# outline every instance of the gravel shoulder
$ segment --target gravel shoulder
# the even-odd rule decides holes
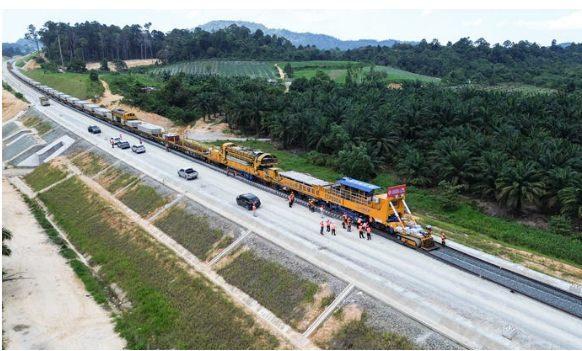
[[[114,331],[114,326],[110,314],[97,304],[85,289],[81,280],[77,278],[65,259],[58,254],[58,249],[41,229],[18,193],[4,177],[2,183],[2,209],[3,225],[12,231],[14,238],[7,243],[13,251],[11,256],[2,258],[3,271],[17,279],[2,283],[2,297],[3,311],[2,318],[4,346],[7,349],[123,349],[126,343]]]

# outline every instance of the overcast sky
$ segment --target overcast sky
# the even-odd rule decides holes
[[[99,9],[68,10],[66,6],[77,7],[78,3],[58,2],[63,9],[40,10],[47,3],[35,0],[26,2],[31,8],[26,10],[2,9],[2,42],[13,42],[23,37],[28,25],[33,23],[39,30],[47,20],[72,23],[94,21],[109,25],[142,24],[152,21],[152,29],[166,32],[176,28],[193,28],[213,20],[241,20],[259,23],[271,28],[280,28],[298,32],[307,32],[330,35],[343,40],[372,39],[380,40],[391,39],[414,41],[438,39],[442,44],[468,36],[473,40],[483,37],[490,43],[501,43],[508,39],[512,41],[526,40],[548,46],[553,38],[559,42],[582,42],[582,10],[525,9],[515,10],[479,10],[475,9],[461,10],[455,9],[455,2],[438,3],[451,9],[426,9],[432,2],[405,3],[416,10],[378,9],[387,5],[383,3],[363,2],[352,9],[277,9],[263,10],[274,7],[270,2],[233,2],[223,1],[205,2],[205,6],[223,9],[178,9],[170,2],[157,2],[154,6],[167,6],[163,9],[141,10]],[[328,2],[298,1],[277,2],[278,6],[285,5],[297,8],[306,8],[317,5],[321,8],[330,7]],[[507,2],[493,1],[479,4],[484,7],[494,5],[507,6]],[[113,8],[121,2],[99,1],[102,5]],[[138,6],[137,2],[122,2],[129,8]],[[563,4],[558,1],[547,4],[559,7]],[[239,9],[242,3],[250,5],[244,10]],[[18,6],[18,2],[12,1],[10,6]]]

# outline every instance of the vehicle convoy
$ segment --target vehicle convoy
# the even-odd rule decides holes
[[[119,109],[107,110],[91,104],[76,101],[53,89],[43,86],[13,68],[9,68],[10,72],[25,83],[38,91],[51,95],[58,101],[115,126],[133,133],[166,147],[196,158],[219,167],[234,170],[236,174],[249,180],[266,184],[278,190],[293,192],[300,198],[311,200],[330,209],[345,213],[355,221],[360,217],[376,228],[394,235],[398,241],[411,247],[431,250],[436,248],[432,235],[426,232],[416,221],[405,201],[406,185],[401,185],[388,188],[386,193],[374,194],[382,187],[354,179],[345,177],[334,182],[328,182],[303,173],[292,171],[282,171],[276,165],[280,162],[275,155],[227,142],[218,149],[190,139],[184,140],[177,134],[165,133],[162,127],[139,121],[135,114]]]
[[[48,98],[44,96],[40,96],[42,97],[39,97],[39,100],[42,106],[50,106],[50,102]]]

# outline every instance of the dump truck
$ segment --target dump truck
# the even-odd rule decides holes
[[[41,96],[39,99],[40,102],[42,106],[50,106],[50,102],[48,98],[49,97]]]

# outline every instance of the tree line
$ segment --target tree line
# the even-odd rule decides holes
[[[430,43],[423,39],[418,45],[397,44],[392,47],[369,46],[347,51],[333,50],[320,50],[311,45],[294,47],[288,39],[274,35],[264,35],[260,29],[253,33],[248,28],[235,25],[211,33],[198,28],[194,30],[175,29],[167,33],[150,29],[152,23],[127,25],[123,27],[101,24],[95,21],[73,24],[48,21],[38,31],[31,24],[26,34],[27,38],[39,40],[45,45],[44,51],[50,60],[54,60],[65,67],[74,59],[85,61],[120,60],[157,58],[166,63],[207,59],[308,61],[315,60],[335,60],[367,62],[380,66],[392,66],[415,73],[443,78],[444,83],[453,84],[466,83],[493,84],[503,82],[520,82],[553,88],[564,88],[575,90],[582,80],[582,44],[573,44],[564,48],[553,42],[551,46],[545,47],[526,41],[515,43],[509,41],[491,46],[487,41],[481,38],[473,42],[470,38],[462,38],[456,42],[442,45],[435,38]]]

